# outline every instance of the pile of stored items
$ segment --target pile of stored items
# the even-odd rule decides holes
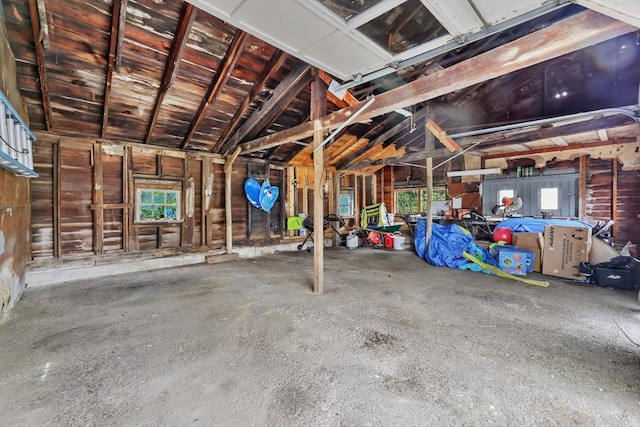
[[[530,272],[607,287],[622,289],[640,289],[640,262],[625,251],[621,254],[617,252],[607,243],[598,237],[598,230],[588,223],[572,220],[521,218],[511,218],[501,222],[494,230],[492,242],[475,241],[468,230],[456,224],[446,225],[432,224],[432,232],[428,244],[426,240],[426,221],[422,220],[417,223],[414,239],[416,253],[434,266],[481,271],[543,286],[549,283],[523,278]]]

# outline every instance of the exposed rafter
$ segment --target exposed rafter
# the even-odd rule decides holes
[[[266,66],[262,74],[254,84],[251,91],[247,97],[245,98],[217,143],[212,150],[214,152],[218,151],[219,148],[223,146],[230,136],[237,128],[242,118],[253,101],[264,88],[273,72],[281,67],[289,55],[280,50],[277,50]]]
[[[36,53],[36,57],[39,79],[41,93],[45,118],[47,132],[52,130],[51,108],[50,104],[46,70],[45,65],[43,45],[40,40],[40,36],[41,32],[40,25],[38,8],[36,0],[30,0],[28,1]]]
[[[291,72],[278,86],[273,92],[271,98],[252,114],[225,144],[221,151],[227,153],[233,150],[242,140],[254,138],[261,133],[264,128],[281,113],[281,112],[311,80],[311,66],[305,63],[301,63],[298,67]]]
[[[198,110],[185,135],[181,148],[184,149],[187,147],[197,128],[203,119],[209,106],[215,102],[226,82],[230,76],[233,69],[239,58],[239,54],[243,49],[244,43],[248,35],[242,30],[237,30],[222,62],[221,66],[211,84]]]
[[[178,72],[182,56],[188,40],[188,36],[191,31],[192,26],[197,14],[197,10],[192,4],[185,2],[183,5],[180,17],[172,44],[169,53],[158,92],[153,109],[152,115],[145,140],[145,144],[150,142],[153,131],[162,103]]]
[[[403,121],[384,132],[372,141],[367,146],[346,158],[336,167],[339,169],[345,169],[349,168],[350,164],[377,146],[387,141],[398,133],[409,130],[411,126],[412,121],[416,121],[425,118],[428,112],[429,111],[425,108],[413,114],[413,116],[405,119]]]
[[[113,74],[116,59],[117,45],[117,41],[121,33],[120,28],[120,18],[122,7],[121,0],[113,0],[113,6],[111,24],[109,50],[107,62],[103,108],[103,113],[101,133],[101,138],[106,138],[106,133],[108,125],[109,108]]]
[[[591,11],[585,11],[550,25],[533,33],[474,57],[395,89],[377,96],[376,103],[361,116],[362,120],[378,116],[402,108],[432,99],[454,91],[528,67],[587,47],[636,30],[636,28]],[[301,125],[242,144],[243,152],[248,153],[262,150],[313,135],[313,123],[306,123]],[[320,122],[324,129],[336,128],[361,107],[361,103],[324,117]]]
[[[124,31],[126,23],[126,11],[128,0],[120,0],[120,7],[118,33],[115,54],[115,71],[120,72],[124,39]]]

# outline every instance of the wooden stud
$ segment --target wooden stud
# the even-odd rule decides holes
[[[130,196],[128,189],[128,178],[129,176],[128,171],[130,154],[130,147],[124,147],[123,151],[122,164],[123,169],[122,178],[122,197],[124,206],[123,207],[122,234],[122,240],[123,250],[125,253],[130,252],[130,235],[129,237],[130,229],[130,211],[134,206],[129,204]]]
[[[433,227],[431,211],[432,202],[433,180],[433,159],[430,157],[426,159],[427,196],[426,225],[426,233],[425,250],[429,250],[428,249],[429,242],[432,234],[432,227]]]
[[[333,171],[332,191],[333,197],[334,212],[337,216],[339,213],[340,191],[340,186],[339,171]],[[338,247],[340,243],[338,234],[334,232],[333,242],[333,246]]]
[[[322,193],[322,177],[324,164],[322,143],[323,139],[323,130],[319,121],[315,119],[314,124],[315,128],[313,144],[314,150],[314,211],[313,215],[314,229],[314,294],[323,294],[323,245],[324,235],[323,225],[324,219]]]
[[[53,185],[54,189],[53,200],[54,216],[53,220],[54,242],[54,258],[61,258],[61,157],[61,146],[59,142],[54,144],[53,151]]]
[[[94,254],[99,255],[103,254],[104,238],[104,224],[103,195],[104,193],[102,154],[101,144],[95,143],[92,148],[94,161],[93,170],[93,202],[96,206],[96,207],[93,213],[94,217],[93,232]]]
[[[612,212],[611,218],[614,222],[612,228],[612,236],[614,243],[617,235],[618,225],[618,159],[614,158],[612,161]]]
[[[242,150],[238,147],[234,152],[227,160],[223,168],[225,176],[225,220],[226,242],[226,253],[231,255],[233,246],[232,204],[231,183],[231,179],[233,171],[233,164]]]
[[[588,156],[584,155],[579,157],[579,212],[578,212],[580,221],[584,219],[586,212],[587,176],[587,168]]]

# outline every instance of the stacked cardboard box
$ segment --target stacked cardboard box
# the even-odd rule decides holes
[[[551,225],[545,227],[542,269],[542,274],[577,280],[586,280],[586,277],[580,273],[579,268],[580,263],[588,261],[591,244],[591,228],[581,228]]]
[[[532,271],[540,273],[542,270],[542,251],[544,246],[543,233],[533,233],[517,232],[512,234],[512,245],[513,245],[534,253],[534,257]]]

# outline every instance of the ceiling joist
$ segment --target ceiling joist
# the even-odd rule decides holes
[[[241,120],[251,104],[265,87],[271,75],[283,65],[288,55],[281,50],[277,50],[271,58],[261,75],[254,84],[250,93],[245,98],[227,127],[212,150],[213,152],[217,152],[226,142],[231,134],[236,130]]]
[[[106,138],[106,133],[108,125],[111,91],[114,68],[116,62],[117,42],[121,37],[123,26],[121,19],[122,4],[121,0],[113,0],[113,6],[111,24],[109,50],[107,62],[103,108],[102,126],[101,131],[101,138]]]
[[[221,152],[227,153],[233,150],[240,142],[246,138],[253,138],[263,130],[272,120],[276,118],[284,105],[288,105],[297,95],[301,89],[311,81],[311,66],[307,64],[302,63],[283,80],[273,92],[272,97],[253,113],[224,145]]]
[[[33,32],[33,36],[35,47],[40,89],[42,98],[45,117],[46,128],[47,132],[52,130],[51,110],[45,63],[43,46],[40,39],[41,31],[38,6],[36,0],[29,0],[28,2]]]

